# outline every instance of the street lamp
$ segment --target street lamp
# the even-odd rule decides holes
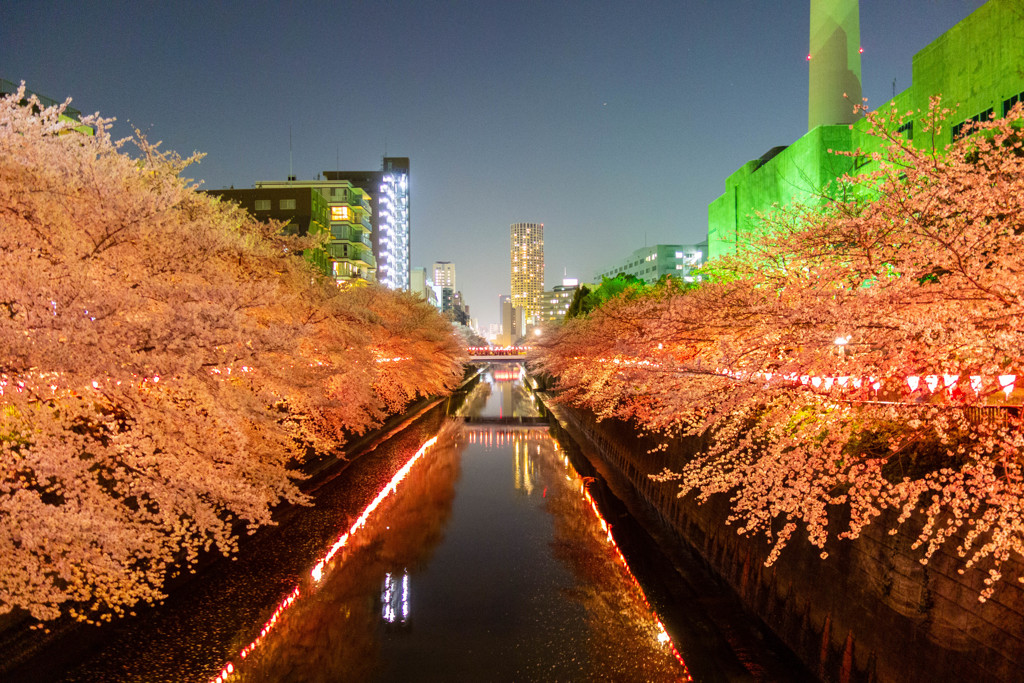
[[[849,335],[845,336],[839,336],[835,339],[834,343],[839,349],[839,354],[841,358],[845,359],[845,346],[849,343],[850,339]]]

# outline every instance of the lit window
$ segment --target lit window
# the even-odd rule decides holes
[[[679,251],[676,251],[675,254],[675,258],[680,259],[678,258],[683,258],[683,252]]]
[[[279,202],[279,209],[284,210],[294,210],[296,207],[296,199],[280,199]]]
[[[256,199],[255,202],[255,211],[267,211],[271,209],[271,200],[267,199]]]

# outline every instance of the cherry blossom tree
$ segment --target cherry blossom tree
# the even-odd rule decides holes
[[[232,552],[237,546],[236,531],[270,523],[275,505],[307,502],[296,484],[301,475],[294,465],[309,451],[331,452],[350,435],[370,428],[414,395],[447,392],[459,380],[465,355],[441,317],[408,296],[376,287],[342,290],[310,269],[298,255],[310,243],[281,235],[277,225],[259,223],[234,206],[197,192],[181,174],[199,156],[183,159],[136,134],[134,155],[110,136],[110,120],[86,116],[96,135],[70,133],[72,123],[60,121],[61,107],[21,106],[25,91],[0,100],[0,527],[0,613],[18,608],[43,621],[67,613],[88,621],[120,614],[140,601],[160,600],[166,576],[193,566],[203,551]]]
[[[545,343],[535,363],[559,380],[560,400],[593,409],[599,417],[620,417],[663,435],[703,435],[710,445],[681,470],[661,477],[679,481],[681,495],[731,494],[734,522],[742,533],[764,533],[774,544],[769,564],[799,528],[822,549],[841,508],[849,511],[849,525],[838,535],[851,539],[887,509],[897,510],[898,525],[919,514],[923,563],[944,543],[954,544],[968,567],[980,566],[989,573],[984,600],[1008,558],[1024,552],[1022,438],[1017,411],[988,407],[1020,403],[1012,388],[1022,366],[1023,327],[1024,156],[1019,105],[1005,118],[976,124],[968,136],[943,149],[919,149],[895,132],[901,119],[893,112],[871,113],[866,150],[855,152],[874,170],[842,179],[825,204],[791,208],[764,217],[763,235],[750,249],[716,264],[717,279],[692,291],[653,290],[640,297],[614,299],[584,318],[572,321]],[[924,133],[940,138],[949,114],[938,101],[919,119]]]

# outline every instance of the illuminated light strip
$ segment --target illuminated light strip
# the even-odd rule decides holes
[[[392,478],[352,525],[346,533],[342,534],[325,556],[316,564],[311,572],[313,579],[318,583],[321,579],[325,565],[367,521],[370,515],[388,495],[392,493],[409,472],[414,464],[424,455],[427,450],[437,442],[438,437],[434,436],[422,445],[418,451],[410,459]],[[240,651],[239,658],[244,659],[256,649],[277,624],[280,617],[286,609],[292,606],[301,593],[297,585],[292,592],[279,603],[272,615],[265,623],[258,636],[248,645]],[[210,683],[225,683],[236,671],[234,664],[229,660],[216,677],[210,679]]]
[[[256,649],[274,628],[283,612],[291,606],[300,595],[300,589],[297,585],[292,592],[279,603],[272,615],[265,623],[258,636],[248,645],[240,651],[239,658],[244,659]],[[210,679],[211,683],[225,683],[236,671],[232,661],[228,661],[216,677]]]
[[[428,440],[406,464],[394,475],[392,479],[378,494],[351,526],[348,532],[341,535],[328,552],[314,567],[311,571],[312,578],[317,582],[321,580],[325,566],[334,556],[338,551],[346,545],[353,534],[365,525],[370,515],[396,488],[427,449],[437,442],[436,436]]]
[[[641,585],[632,572],[626,559],[615,541],[608,524],[599,510],[584,481],[581,487],[581,493],[591,508],[623,568],[638,592],[643,602],[653,617],[658,630],[657,638],[659,642],[668,644],[675,658],[686,671],[685,677],[680,680],[693,682],[693,680],[682,656],[677,649],[656,611],[650,603]]]
[[[836,386],[845,389],[849,386],[859,390],[867,380],[867,386],[877,393],[883,385],[883,381],[875,377],[867,377],[799,375],[792,372],[786,375],[768,372],[733,371],[727,368],[717,367],[713,373],[741,381],[748,379],[761,379],[769,383],[774,379],[788,382],[792,384],[811,385],[817,390],[829,391]],[[931,393],[936,393],[940,388],[952,392],[959,382],[960,375],[944,374],[920,376],[912,375],[904,378],[912,394],[921,388],[922,381]],[[611,363],[617,365],[633,366],[662,367],[660,363],[632,358],[598,358],[593,361],[599,364]],[[1016,388],[1017,375],[1006,374],[997,376],[997,383],[1000,390],[1009,398]],[[986,381],[984,376],[970,375],[970,387],[976,394],[980,394]],[[576,356],[573,360],[580,361],[585,359]]]

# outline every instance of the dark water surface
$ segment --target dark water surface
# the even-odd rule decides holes
[[[353,463],[316,493],[316,506],[290,510],[276,527],[259,532],[234,561],[218,561],[151,613],[104,627],[103,637],[74,664],[35,680],[102,681],[279,681],[685,681],[690,674],[610,536],[587,491],[588,483],[544,427],[529,422],[541,414],[535,400],[520,384],[518,366],[497,366],[472,390],[455,421],[439,413],[418,422]]]
[[[238,668],[238,681],[380,680],[385,681],[575,681],[585,680],[674,681],[687,675],[584,494],[584,483],[543,427],[464,424],[448,430],[416,461],[393,495],[380,505],[348,546],[324,567],[321,581],[306,581],[301,595],[273,631]],[[531,396],[513,379],[515,368],[497,369],[470,394],[464,416],[474,418],[540,416]]]

